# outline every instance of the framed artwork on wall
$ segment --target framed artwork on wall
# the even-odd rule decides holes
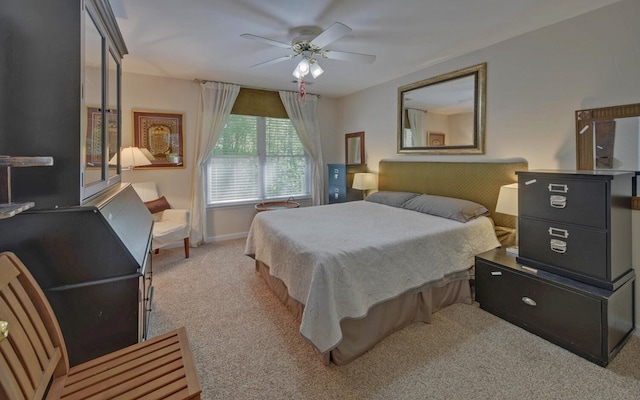
[[[429,147],[438,146],[444,146],[445,144],[445,133],[437,132],[428,132],[428,145]]]
[[[133,140],[134,146],[140,148],[150,159],[151,165],[136,167],[137,168],[184,168],[184,151],[183,114],[179,113],[133,110],[133,130],[134,136]]]
[[[85,166],[88,168],[100,168],[103,163],[103,157],[102,153],[104,144],[102,134],[102,112],[100,108],[87,106],[87,116],[86,139]],[[117,147],[118,130],[118,111],[110,109],[106,111],[107,121],[107,127],[108,135],[106,139],[110,146],[114,146],[110,151],[109,158],[115,154],[115,147]]]

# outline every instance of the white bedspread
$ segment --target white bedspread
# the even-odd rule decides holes
[[[252,223],[246,244],[245,253],[270,266],[270,273],[285,283],[291,296],[305,305],[300,328],[301,335],[306,338],[323,354],[340,344],[342,336],[340,325],[342,318],[363,318],[372,306],[434,281],[442,280],[447,275],[469,269],[474,264],[474,255],[499,246],[490,218],[481,217],[465,223],[366,201],[355,201],[346,203],[257,213]]]

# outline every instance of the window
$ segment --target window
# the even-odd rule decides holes
[[[310,196],[309,159],[290,121],[285,118],[278,118],[231,114],[221,136],[216,145],[208,162],[207,175],[207,204],[218,205],[286,198],[293,196],[297,198]]]

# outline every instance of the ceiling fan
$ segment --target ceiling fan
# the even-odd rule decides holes
[[[309,73],[315,78],[324,72],[317,62],[318,57],[346,61],[352,61],[369,64],[375,62],[376,56],[372,55],[331,50],[324,48],[353,30],[340,22],[336,22],[327,29],[318,34],[318,30],[313,27],[303,27],[298,29],[298,36],[294,38],[290,44],[247,33],[241,35],[241,37],[262,42],[271,45],[291,50],[294,53],[251,66],[251,67],[264,66],[292,59],[301,55],[302,59],[298,64],[293,74],[297,79],[301,79]]]

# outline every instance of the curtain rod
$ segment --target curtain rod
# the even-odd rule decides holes
[[[251,89],[263,90],[267,91],[278,92],[279,90],[270,89],[266,88],[256,87],[240,85],[236,84],[242,88]],[[217,82],[219,81],[201,79],[197,78],[195,78],[191,81],[194,83],[201,84],[199,83]],[[309,94],[317,96],[318,98],[322,97],[318,94],[310,93],[307,94]],[[295,90],[287,90],[285,91],[294,92],[298,92]],[[231,83],[234,84],[236,83]]]

